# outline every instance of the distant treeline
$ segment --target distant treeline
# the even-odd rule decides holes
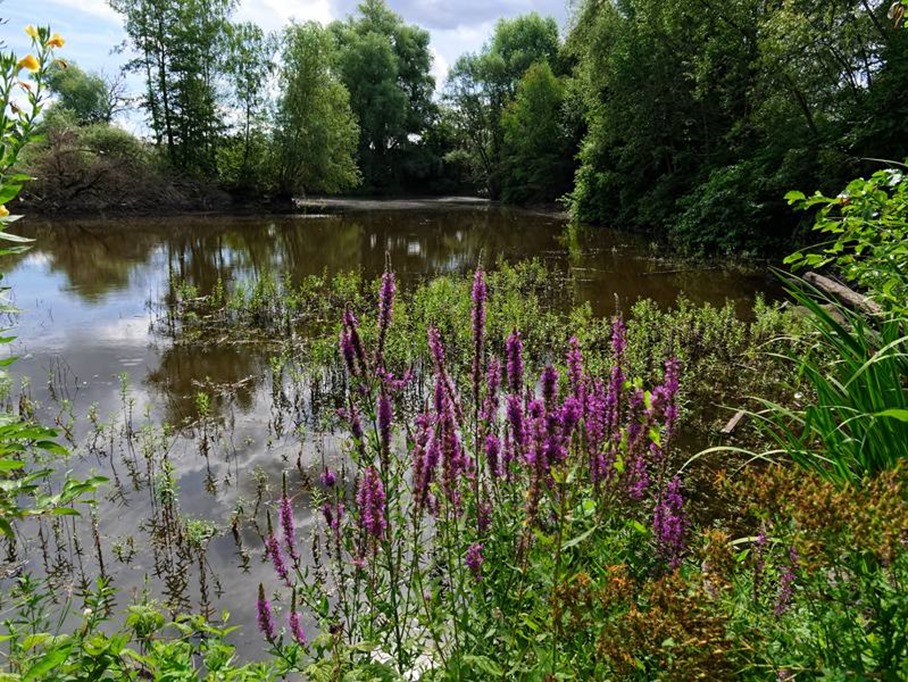
[[[499,22],[482,51],[459,58],[437,97],[427,30],[405,23],[380,0],[364,0],[355,15],[329,25],[293,24],[270,36],[253,24],[231,22],[232,0],[109,0],[122,15],[134,58],[126,68],[142,76],[146,88],[134,99],[125,99],[121,79],[109,81],[71,66],[53,77],[57,101],[46,117],[47,141],[28,160],[41,182],[33,188],[32,201],[45,210],[91,208],[151,209],[164,204],[189,207],[217,203],[220,191],[236,197],[282,199],[309,193],[428,194],[474,192],[507,202],[541,204],[563,201],[576,219],[651,233],[691,252],[762,252],[790,243],[798,227],[782,197],[788,189],[832,189],[873,166],[871,159],[903,160],[908,154],[908,35],[888,16],[889,2],[713,0],[582,0],[574,4],[566,37],[553,19],[531,14]],[[145,144],[109,125],[123,107],[142,107],[152,140]]]

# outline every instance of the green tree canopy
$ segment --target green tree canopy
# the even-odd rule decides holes
[[[466,152],[476,181],[493,198],[499,198],[503,185],[502,153],[504,142],[503,112],[516,93],[519,81],[534,62],[552,64],[556,59],[560,46],[557,24],[552,18],[543,18],[535,12],[512,19],[502,19],[497,24],[492,38],[479,54],[466,54],[457,61],[449,73],[444,94],[463,148]]]
[[[435,84],[430,72],[432,63],[428,31],[405,23],[399,16],[388,9],[383,0],[366,0],[359,7],[357,16],[332,24],[331,29],[338,46],[337,56],[340,75],[350,95],[350,104],[359,122],[360,136],[357,155],[365,187],[372,190],[386,190],[406,186],[408,161],[419,149],[437,114],[432,98]]]
[[[336,59],[335,48],[330,34],[317,23],[311,22],[301,25],[293,25],[285,31],[283,39],[281,86],[274,131],[277,166],[277,182],[280,193],[287,196],[302,192],[338,192],[356,186],[359,177],[354,156],[359,133],[347,92],[334,70]]]
[[[55,96],[54,108],[67,111],[78,125],[89,125],[97,123],[110,123],[115,113],[120,109],[122,102],[122,90],[120,81],[109,82],[99,75],[85,72],[73,62],[69,62],[66,68],[60,67],[50,69],[48,73],[48,86]]]
[[[502,122],[504,133],[503,166],[503,200],[515,203],[537,203],[553,201],[569,190],[572,169],[571,142],[562,123],[561,111],[564,98],[564,88],[547,62],[538,62],[530,66],[519,81],[515,98],[505,111]]]

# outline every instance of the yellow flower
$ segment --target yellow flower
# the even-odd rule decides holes
[[[47,46],[57,48],[62,48],[66,41],[61,37],[59,33],[54,33],[47,42]]]
[[[32,55],[28,54],[17,62],[16,67],[17,71],[25,68],[31,71],[37,71],[40,67],[38,60]]]
[[[6,207],[5,205],[0,204],[0,218],[4,218],[8,216],[9,216],[10,212],[9,211]]]
[[[25,27],[25,32],[31,39],[37,39],[39,35],[38,29],[33,25],[29,25]]]

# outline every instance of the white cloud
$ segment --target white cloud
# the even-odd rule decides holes
[[[106,0],[49,0],[52,4],[69,10],[73,10],[91,15],[102,20],[113,22],[120,26],[121,18],[119,14],[110,7]]]
[[[242,0],[236,15],[237,20],[254,22],[266,30],[281,30],[292,18],[298,22],[313,21],[326,24],[338,17],[333,13],[330,0],[309,0],[301,3],[297,0]]]
[[[450,68],[450,64],[445,58],[434,46],[430,45],[430,52],[432,56],[432,75],[435,80],[436,89],[441,90]]]

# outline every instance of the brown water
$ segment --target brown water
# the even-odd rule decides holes
[[[154,312],[173,296],[171,281],[188,281],[204,293],[217,282],[248,278],[267,268],[299,280],[306,275],[354,270],[370,278],[381,273],[388,252],[403,289],[435,274],[471,271],[482,256],[486,264],[539,257],[553,270],[565,274],[579,301],[589,301],[595,314],[609,314],[643,296],[668,306],[682,292],[693,300],[721,304],[730,298],[745,314],[756,292],[773,287],[769,275],[682,268],[651,259],[645,242],[611,231],[569,229],[561,217],[505,209],[477,202],[417,202],[392,210],[370,203],[346,208],[345,214],[268,217],[190,217],[46,223],[31,219],[19,232],[38,240],[29,253],[4,259],[0,265],[21,314],[14,318],[13,398],[24,392],[36,403],[38,416],[45,424],[59,423],[75,454],[66,465],[80,473],[95,471],[113,479],[100,495],[97,516],[104,564],[123,591],[119,605],[129,602],[128,590],[141,587],[148,575],[151,594],[193,611],[228,608],[244,630],[235,638],[243,653],[254,656],[261,648],[253,622],[257,582],[273,583],[272,570],[262,563],[260,538],[254,525],[246,522],[233,535],[229,522],[235,511],[247,516],[276,497],[281,471],[298,467],[303,475],[317,473],[322,458],[338,458],[339,446],[332,436],[311,430],[304,407],[287,413],[275,405],[276,387],[266,351],[220,343],[178,344],[153,332]],[[17,551],[33,570],[57,573],[63,582],[91,579],[98,569],[84,521],[69,528],[45,526],[40,540],[34,527]],[[179,555],[162,527],[161,492],[169,484],[154,472],[165,458],[172,465],[181,516],[213,523],[215,533],[203,553]],[[66,534],[73,530],[83,538],[83,557]],[[310,520],[300,502],[297,520],[304,534]],[[207,413],[194,396],[202,390],[212,397]],[[303,404],[309,389],[301,384],[296,389]]]

